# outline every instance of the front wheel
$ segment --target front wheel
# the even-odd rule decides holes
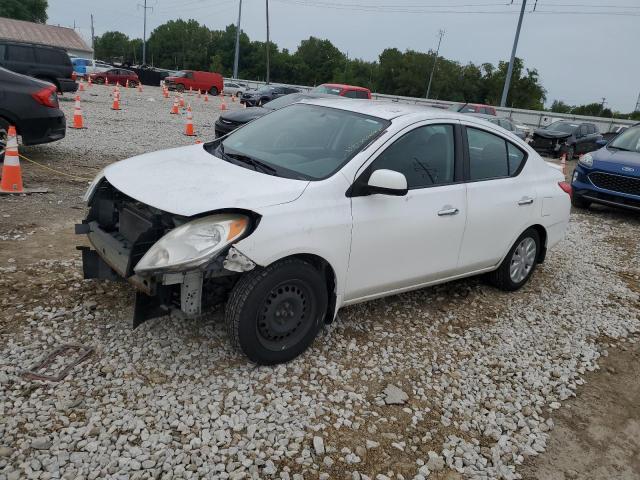
[[[105,79],[102,77],[96,77],[92,82],[100,85],[105,83]]]
[[[320,272],[309,263],[296,259],[285,259],[269,266],[251,271],[243,275],[233,288],[226,306],[225,320],[228,333],[233,345],[240,350],[253,362],[263,365],[270,365],[290,361],[305,351],[314,340],[324,319],[328,303],[328,297],[326,285]]]
[[[519,237],[511,248],[499,267],[488,275],[489,281],[498,288],[507,291],[514,291],[520,289],[529,279],[535,270],[540,250],[540,237],[537,231],[533,228],[529,228]]]

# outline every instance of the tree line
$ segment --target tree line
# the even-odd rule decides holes
[[[435,58],[435,52],[401,51],[395,48],[386,48],[375,62],[350,58],[328,40],[311,37],[302,41],[294,53],[269,42],[271,82],[305,85],[316,85],[327,82],[337,82],[365,86],[378,93],[401,96],[424,97],[427,89],[427,83]],[[147,62],[158,68],[207,70],[219,72],[225,76],[231,76],[234,62],[236,27],[230,24],[223,30],[211,30],[195,20],[169,20],[152,31],[147,41]],[[430,96],[435,99],[465,102],[499,104],[508,63],[464,64],[439,56]],[[508,104],[516,108],[543,109],[546,94],[536,69],[526,67],[521,59],[516,60]],[[119,31],[109,31],[95,39],[95,58],[140,63],[142,56],[142,41],[137,38],[132,39]],[[264,80],[266,73],[266,42],[251,40],[246,33],[241,32],[240,45],[239,77],[248,80]]]
[[[583,105],[575,106],[570,105],[560,100],[554,100],[550,109],[552,112],[578,115],[595,116],[610,118],[640,120],[640,111],[633,112],[628,114],[621,113],[604,106],[604,104],[598,102]]]

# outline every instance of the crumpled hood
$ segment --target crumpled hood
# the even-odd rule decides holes
[[[114,163],[105,169],[105,177],[111,185],[121,192],[143,203],[167,212],[184,216],[190,216],[221,209],[238,208],[252,210],[267,206],[291,202],[298,198],[304,191],[309,182],[272,176],[222,160],[208,153],[200,143],[192,146],[182,147],[149,153]]]
[[[567,138],[572,136],[572,133],[550,131],[545,129],[536,129],[534,132],[535,135],[545,138],[552,139],[558,139]]]

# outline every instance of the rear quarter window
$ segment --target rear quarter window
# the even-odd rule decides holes
[[[35,48],[38,62],[45,64],[56,65],[70,65],[70,60],[66,52],[60,50],[48,48]],[[81,61],[81,65],[85,64]]]

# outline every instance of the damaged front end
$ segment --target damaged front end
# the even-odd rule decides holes
[[[136,296],[133,323],[134,328],[146,320],[168,314],[172,308],[180,309],[186,316],[193,317],[224,301],[241,273],[255,268],[255,264],[231,245],[252,233],[260,218],[251,212],[241,211],[221,211],[195,217],[185,217],[166,212],[137,201],[119,191],[102,178],[93,188],[88,199],[90,209],[87,218],[76,227],[76,234],[87,234],[91,247],[78,247],[82,252],[84,279],[126,280],[136,288]]]

